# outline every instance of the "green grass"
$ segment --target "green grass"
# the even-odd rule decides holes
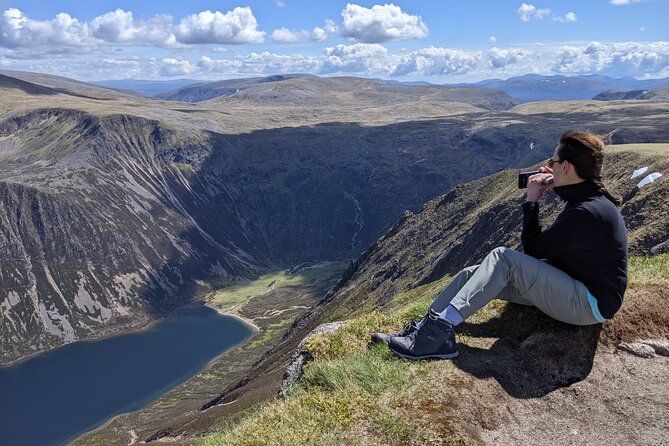
[[[441,417],[436,423],[432,414],[417,409],[423,407],[431,407],[440,412],[448,403],[439,400],[440,396],[420,390],[429,378],[431,365],[425,362],[407,363],[394,357],[385,346],[368,347],[368,340],[374,331],[393,331],[399,329],[408,319],[422,317],[434,296],[436,287],[441,286],[447,278],[398,295],[391,305],[394,309],[385,313],[374,311],[348,321],[334,334],[314,336],[306,346],[313,359],[306,366],[302,380],[285,400],[275,399],[262,405],[240,422],[202,440],[202,445],[339,445],[350,444],[383,445],[426,444],[467,444],[467,438],[460,431],[455,419]]]
[[[666,156],[669,155],[669,143],[644,143],[642,144],[626,144],[612,145],[607,148],[607,152],[623,152],[628,151],[639,152],[652,155],[662,155]]]
[[[260,335],[255,338],[248,344],[248,348],[252,349],[260,346],[273,338],[282,331],[289,325],[293,322],[291,319],[283,319],[278,322],[270,324],[262,329]]]
[[[407,320],[422,316],[436,295],[452,280],[446,277],[397,295],[387,306],[384,312],[372,311],[347,321],[335,333],[313,336],[306,347],[312,357],[305,367],[305,375],[285,400],[275,399],[265,403],[246,416],[239,424],[230,426],[201,440],[200,444],[207,446],[230,445],[347,445],[468,444],[476,442],[476,432],[465,431],[457,416],[458,395],[476,379],[456,369],[450,361],[426,361],[410,362],[398,359],[384,346],[368,346],[369,337],[374,331],[396,332]],[[631,257],[629,263],[630,283],[643,284],[669,283],[669,254],[652,257]],[[475,325],[498,318],[509,307],[506,302],[495,300],[467,320]],[[507,323],[527,328],[536,323],[536,314],[531,310],[515,306],[513,316],[506,312]],[[486,349],[485,340],[473,338],[464,330],[458,334],[458,343]]]
[[[669,253],[650,257],[633,256],[629,258],[629,282],[632,284],[664,284],[669,283]]]
[[[429,366],[424,363],[407,364],[403,361],[393,358],[385,346],[371,348],[361,353],[351,353],[338,358],[314,360],[307,365],[303,379],[286,400],[274,400],[261,406],[239,424],[203,439],[201,445],[347,445],[466,444],[455,428],[455,424],[434,423],[422,412],[414,408],[431,403],[426,397],[427,392],[421,392],[420,384],[429,372]]]
[[[304,270],[292,275],[288,275],[286,270],[275,271],[261,276],[253,280],[235,284],[231,284],[217,290],[211,299],[211,303],[225,310],[232,311],[239,309],[242,306],[250,299],[263,294],[275,288],[291,286],[312,285],[329,278],[335,275],[339,275],[345,267],[345,263],[341,262],[334,262],[323,266]]]

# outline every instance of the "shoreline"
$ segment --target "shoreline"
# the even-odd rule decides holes
[[[250,319],[245,318],[235,313],[227,312],[217,307],[211,303],[205,301],[204,306],[212,309],[222,316],[228,316],[236,319],[240,321],[252,329],[254,335],[262,330]]]

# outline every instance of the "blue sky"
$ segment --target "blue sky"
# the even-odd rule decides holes
[[[57,2],[0,0],[0,68],[45,72],[86,80],[135,78],[148,79],[219,79],[293,72],[307,72],[320,75],[351,75],[403,80],[426,80],[437,83],[470,81],[528,73],[553,74],[600,74],[646,78],[669,76],[669,0],[527,1],[465,1],[431,0],[396,1],[392,3],[288,0],[234,1],[98,1],[70,0]]]

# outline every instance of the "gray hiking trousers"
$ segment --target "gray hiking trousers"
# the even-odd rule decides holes
[[[583,283],[543,261],[509,248],[499,247],[490,252],[480,264],[463,269],[437,297],[430,307],[435,311],[442,312],[451,303],[465,319],[495,298],[520,304],[534,306],[551,317],[563,322],[576,325],[588,325],[602,322],[594,316],[592,307],[594,300]]]

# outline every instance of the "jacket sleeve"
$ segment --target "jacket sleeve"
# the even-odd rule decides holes
[[[538,203],[526,202],[523,206],[523,230],[521,236],[524,252],[529,255],[541,259],[549,259],[559,257],[570,252],[586,250],[596,245],[600,235],[594,217],[586,210],[579,208],[567,209],[560,214],[553,224],[547,230],[542,231],[538,218],[539,207]]]

